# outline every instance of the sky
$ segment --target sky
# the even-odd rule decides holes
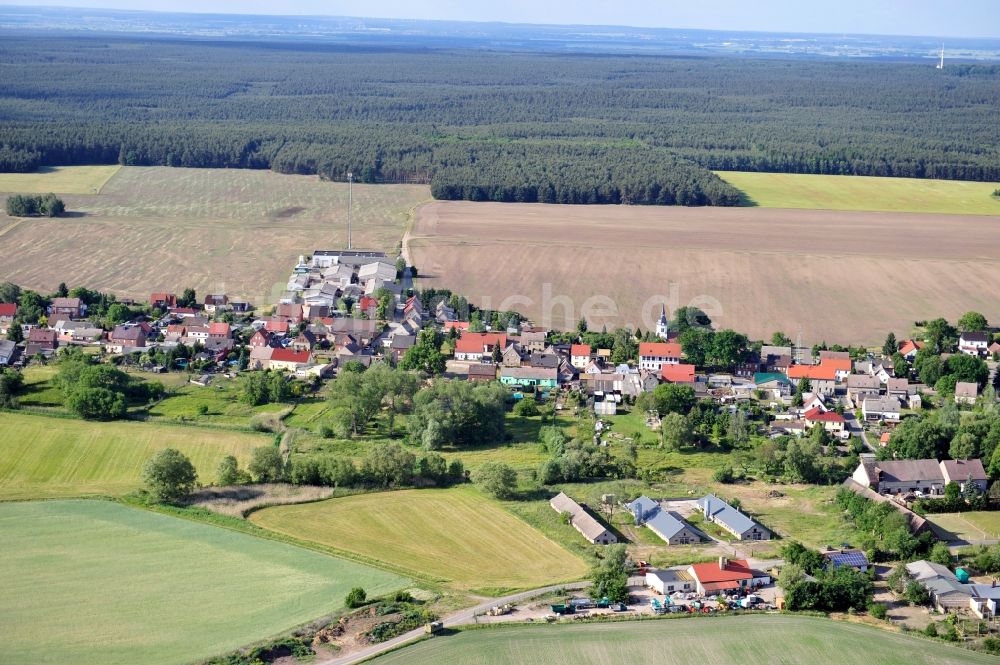
[[[556,24],[623,25],[643,27],[688,28],[781,32],[845,33],[955,37],[1000,37],[1000,0],[594,0],[373,0],[348,2],[341,0],[0,0],[0,4],[88,7],[163,11],[262,14],[292,14]]]

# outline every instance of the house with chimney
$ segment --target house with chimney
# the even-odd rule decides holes
[[[721,592],[743,589],[752,589],[771,584],[771,578],[768,573],[751,568],[746,560],[736,559],[730,560],[721,556],[717,562],[701,563],[691,565],[686,572],[694,579],[697,593],[704,595],[716,595]]]

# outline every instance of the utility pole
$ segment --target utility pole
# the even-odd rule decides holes
[[[348,250],[352,249],[352,222],[351,218],[352,200],[353,178],[353,172],[348,171],[347,175],[349,183],[349,193],[348,216],[347,214],[348,222],[348,235],[347,248]]]

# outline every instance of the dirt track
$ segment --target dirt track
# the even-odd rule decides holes
[[[591,327],[627,325],[652,327],[662,301],[670,308],[690,304],[701,305],[718,324],[761,337],[779,329],[807,343],[819,341],[879,343],[890,329],[898,335],[907,333],[915,320],[945,316],[953,320],[969,309],[979,310],[992,320],[1000,320],[1000,304],[994,291],[1000,280],[1000,217],[985,217],[746,208],[688,208],[434,202],[421,207],[408,245],[419,272],[421,285],[453,288],[485,306],[501,306],[502,300],[546,326],[571,327],[586,308]]]

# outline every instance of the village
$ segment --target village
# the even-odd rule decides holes
[[[23,324],[16,303],[0,304],[0,365],[23,366],[53,358],[60,347],[78,346],[111,361],[153,372],[188,371],[196,385],[209,385],[215,376],[270,370],[304,382],[331,379],[351,363],[363,368],[380,361],[398,366],[423,339],[437,341],[442,358],[433,360],[446,380],[497,382],[508,389],[512,403],[528,400],[594,414],[594,442],[601,445],[616,415],[648,405],[660,386],[680,386],[693,400],[706,400],[733,414],[749,402],[766,415],[750,423],[768,437],[814,438],[834,456],[857,455],[858,467],[843,479],[843,488],[875,503],[885,503],[904,517],[912,535],[947,541],[951,537],[912,509],[915,502],[945,497],[951,485],[963,496],[987,497],[990,459],[894,459],[886,453],[901,422],[931,401],[967,407],[996,397],[992,386],[1000,344],[984,331],[960,331],[956,352],[988,367],[989,380],[956,380],[946,395],[918,380],[919,373],[899,365],[914,362],[927,342],[908,338],[881,352],[797,348],[789,344],[750,344],[737,336],[735,352],[721,362],[689,362],[698,353],[682,344],[693,337],[672,328],[665,306],[654,330],[623,345],[593,346],[583,341],[585,329],[575,336],[534,327],[515,313],[478,312],[454,294],[413,292],[411,267],[380,252],[318,250],[297,260],[283,294],[271,306],[259,307],[224,294],[153,293],[146,304],[116,299],[128,317],[107,330],[88,311],[87,295],[56,295],[36,322]],[[754,560],[752,545],[776,537],[768,527],[716,495],[688,498],[641,496],[630,501],[606,495],[598,512],[559,492],[549,503],[591,545],[612,546],[621,535],[602,515],[617,509],[629,511],[636,528],[648,529],[669,549],[714,542],[718,559],[656,569],[640,559],[630,563],[628,600],[597,602],[581,598],[491,612],[495,620],[632,612],[660,614],[784,609],[784,593],[777,585],[782,559]],[[967,570],[918,559],[905,565],[909,576],[928,589],[928,604],[940,613],[957,612],[991,621],[1000,593],[993,578],[971,579]],[[860,548],[833,542],[820,553],[825,566],[868,574],[878,568]],[[665,415],[650,407],[642,418],[653,433],[665,426]]]

